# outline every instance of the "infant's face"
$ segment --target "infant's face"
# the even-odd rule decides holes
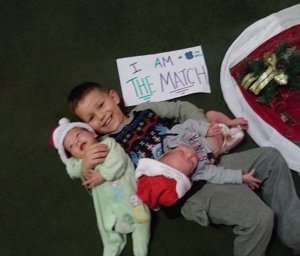
[[[95,143],[97,143],[97,138],[96,140],[97,135],[94,133],[82,128],[77,128],[75,127],[70,130],[66,135],[64,141],[64,148],[74,157],[78,159],[82,159],[85,151],[87,147]]]
[[[161,161],[170,166],[176,169],[181,172],[187,176],[191,176],[193,172],[197,166],[198,162],[198,158],[196,153],[194,149],[190,146],[184,145],[179,145],[177,148],[173,149],[166,154],[166,155],[161,158]]]

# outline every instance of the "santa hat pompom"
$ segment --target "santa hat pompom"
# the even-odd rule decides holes
[[[64,125],[70,123],[69,119],[68,119],[64,117],[60,119],[58,123],[60,124],[58,125]]]

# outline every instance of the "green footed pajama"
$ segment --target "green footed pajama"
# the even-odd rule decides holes
[[[146,205],[136,196],[136,181],[134,175],[134,167],[130,159],[121,146],[113,138],[106,138],[101,143],[108,145],[109,152],[104,163],[97,165],[95,169],[100,172],[106,181],[100,185],[92,188],[92,194],[98,227],[102,240],[104,249],[103,256],[116,256],[120,255],[127,241],[127,234],[132,233],[133,249],[133,255],[138,256],[144,256],[148,255],[148,245],[150,237],[150,212]],[[67,165],[68,173],[72,178],[79,175],[81,166],[81,161],[73,158],[69,160]]]

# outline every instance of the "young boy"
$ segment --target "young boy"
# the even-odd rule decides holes
[[[190,137],[185,132],[185,136],[188,136],[185,144],[181,144],[170,150],[161,157],[158,161],[148,158],[143,158],[139,161],[136,169],[137,187],[137,195],[149,208],[156,209],[162,206],[170,206],[177,202],[190,188],[192,181],[202,180],[206,180],[211,183],[218,184],[227,184],[225,183],[237,184],[246,183],[252,189],[258,189],[260,181],[253,176],[255,170],[253,169],[243,175],[241,170],[236,170],[226,169],[220,166],[216,166],[210,163],[208,158],[207,153],[202,144],[199,144],[199,139],[195,139],[197,134]]]
[[[208,215],[210,221],[217,224],[233,225],[233,231],[236,236],[234,243],[234,255],[251,255],[255,256],[264,255],[272,233],[273,225],[273,210],[276,216],[276,230],[283,243],[292,248],[295,254],[300,252],[300,204],[289,169],[286,162],[277,150],[273,148],[257,148],[251,150],[232,154],[222,155],[219,162],[224,168],[239,169],[244,173],[253,168],[256,170],[256,178],[262,181],[258,193],[263,201],[250,189],[245,185],[234,185],[226,184],[222,185],[206,184],[198,191],[182,203],[181,214],[188,220],[192,220],[202,225],[208,225],[202,221],[203,215]],[[181,123],[187,119],[204,120],[203,112],[193,105],[187,102],[165,102],[141,104],[131,111],[129,115],[125,115],[119,106],[120,98],[115,91],[101,88],[97,83],[85,83],[76,87],[70,92],[68,100],[72,110],[80,119],[89,124],[100,134],[106,134],[116,139],[130,156],[135,164],[140,157],[155,158],[156,154],[161,146],[162,134],[170,128],[168,119],[177,123]],[[80,171],[82,166],[83,172],[92,168],[96,164],[104,161],[107,151],[107,147],[98,146],[89,148],[83,158],[82,164],[74,163]],[[98,182],[88,181],[86,186],[93,186]]]
[[[110,150],[106,158],[105,163],[99,164],[94,168],[101,174],[105,181],[100,185],[91,189],[97,219],[98,227],[102,240],[104,249],[102,255],[109,256],[115,256],[120,255],[126,243],[126,234],[132,233],[134,255],[139,256],[146,256],[148,253],[148,246],[150,235],[150,214],[149,210],[136,195],[136,182],[134,176],[134,167],[128,156],[119,144],[113,138],[107,138],[100,142],[97,140],[97,136],[93,129],[87,124],[79,122],[70,123],[68,119],[64,118],[59,121],[59,126],[54,130],[52,138],[54,145],[58,152],[63,163],[67,164],[71,158],[82,159],[85,150],[92,145],[101,143],[107,145]],[[71,178],[81,178],[81,172],[73,168],[68,168],[69,174]]]

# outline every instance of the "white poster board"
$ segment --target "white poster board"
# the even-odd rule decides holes
[[[117,64],[121,86],[125,106],[130,106],[137,105],[144,102],[156,102],[175,98],[194,93],[211,93],[209,82],[208,74],[203,52],[201,46],[194,47],[173,51],[147,55],[117,59]]]

